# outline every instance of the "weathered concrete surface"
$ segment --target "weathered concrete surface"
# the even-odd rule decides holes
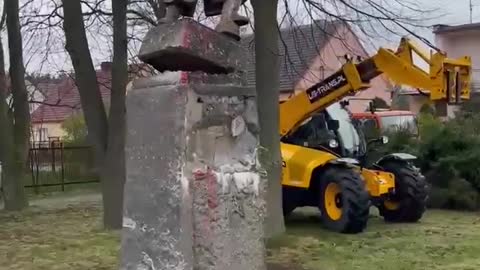
[[[151,29],[147,34],[140,49],[139,58],[143,61],[151,65],[160,72],[167,71],[202,71],[208,73],[230,73],[243,71],[246,67],[247,53],[245,49],[240,46],[238,42],[203,25],[190,19],[186,18],[169,23],[161,24]]]
[[[192,121],[190,140],[187,148],[193,151],[187,151],[187,172],[192,171],[193,189],[194,254],[195,266],[197,270],[219,270],[228,269],[233,270],[250,269],[255,270],[265,269],[264,260],[263,226],[265,203],[263,199],[264,183],[260,181],[262,170],[258,166],[256,155],[258,141],[256,131],[258,127],[254,97],[236,96],[228,97],[215,93],[219,88],[213,88],[212,92],[207,95],[199,95],[195,92],[195,98],[201,97],[202,117]]]
[[[203,72],[191,72],[177,71],[175,72],[165,72],[160,76],[156,76],[144,79],[134,81],[134,87],[138,88],[149,87],[155,87],[161,85],[173,85],[177,82],[181,84],[189,84],[197,90],[201,94],[208,94],[212,88],[221,89],[221,91],[217,91],[218,95],[247,95],[252,93],[254,89],[248,89],[241,85],[247,85],[246,77],[239,73],[219,74],[207,74]],[[206,91],[202,89],[207,89]]]
[[[191,207],[189,190],[184,186],[188,184],[181,176],[185,160],[185,141],[186,133],[184,121],[186,114],[187,92],[172,86],[165,86],[160,88],[151,88],[135,89],[130,92],[127,99],[127,123],[126,164],[127,177],[125,187],[124,215],[122,241],[121,269],[128,270],[183,270],[192,269],[193,258],[192,237]]]
[[[127,97],[127,181],[125,189],[125,216],[122,243],[122,255],[121,270],[133,269],[258,270],[264,270],[264,242],[263,225],[265,206],[264,197],[265,183],[260,181],[263,170],[259,167],[256,155],[258,143],[258,126],[254,90],[231,84],[228,76],[218,76],[214,79],[203,76],[192,76],[186,81],[181,72],[162,74],[152,78],[137,81]],[[216,85],[207,85],[202,81],[215,81]]]

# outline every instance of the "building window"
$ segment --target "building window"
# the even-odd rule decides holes
[[[38,141],[48,141],[48,129],[46,128],[37,128],[36,132],[35,140]]]

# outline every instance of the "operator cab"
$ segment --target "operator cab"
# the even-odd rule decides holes
[[[349,112],[338,103],[334,103],[322,111],[316,113],[311,117],[306,120],[292,133],[282,138],[282,142],[306,147],[330,152],[342,157],[348,157],[355,158],[364,154],[366,150],[364,139],[358,132],[350,116]]]
[[[418,123],[416,115],[412,111],[392,110],[378,110],[370,112],[355,113],[352,115],[359,123],[367,138],[374,138],[384,134],[401,131],[414,137],[419,137],[419,132]]]

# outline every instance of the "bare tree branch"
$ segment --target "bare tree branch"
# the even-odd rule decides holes
[[[129,18],[131,19],[135,19],[135,20],[139,19],[144,21],[154,26],[157,25],[157,21],[151,18],[147,15],[146,14],[136,10],[130,9],[128,11],[127,9],[127,14],[132,14],[138,16],[135,18]]]
[[[0,32],[3,31],[4,26],[5,26],[6,15],[6,11],[5,7],[2,11],[2,12],[0,20]]]
[[[81,108],[80,104],[74,105],[65,104],[61,104],[62,100],[63,99],[58,99],[56,103],[50,103],[43,101],[30,100],[29,103],[34,104],[39,104],[51,107],[64,107],[73,109],[77,109]]]

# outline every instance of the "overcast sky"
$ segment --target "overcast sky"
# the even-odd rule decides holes
[[[459,0],[455,1],[449,0],[408,0],[419,3],[420,6],[426,10],[434,10],[433,12],[425,13],[425,17],[434,19],[426,20],[422,23],[425,25],[442,24],[448,24],[453,25],[469,23],[470,21],[469,0]],[[38,71],[42,67],[42,72],[57,72],[62,69],[67,70],[71,69],[70,62],[66,54],[62,52],[63,48],[62,40],[59,40],[49,47],[53,51],[50,53],[47,66],[39,63],[45,63],[44,59],[40,56],[25,52],[25,62],[28,62],[27,71]],[[96,40],[89,45],[92,47],[94,61],[97,66],[103,61],[110,61],[109,56],[111,53],[111,46],[106,46],[105,43],[110,43]],[[394,35],[388,34],[388,30],[383,29],[378,30],[384,34],[381,38],[367,40],[368,46],[384,46],[391,47],[396,46],[399,37]],[[471,0],[473,7],[472,17],[474,22],[480,22],[480,0]],[[36,44],[32,47],[39,48],[43,38],[31,38],[28,33],[24,34],[24,43],[30,42],[30,44]],[[423,28],[415,29],[416,33],[428,39],[433,42],[433,36],[431,29]],[[299,18],[306,16],[300,7],[295,15]],[[402,9],[397,10],[407,17],[409,11]],[[5,48],[7,42],[5,32],[3,35],[3,41]],[[394,3],[394,1],[403,1],[401,0],[382,0],[388,3]],[[294,6],[297,0],[289,0],[290,5]],[[47,0],[37,0],[39,3]],[[322,2],[327,0],[320,0],[317,2]],[[279,13],[283,12],[279,9]]]
[[[429,23],[436,24],[447,24],[452,25],[465,24],[470,23],[470,15],[469,0],[419,0],[426,8],[431,9],[437,9],[437,11],[431,13],[432,17],[439,17],[429,21]],[[473,8],[472,11],[472,22],[480,22],[480,0],[471,0]],[[431,31],[422,30],[423,34],[429,39],[433,41],[433,35]]]

